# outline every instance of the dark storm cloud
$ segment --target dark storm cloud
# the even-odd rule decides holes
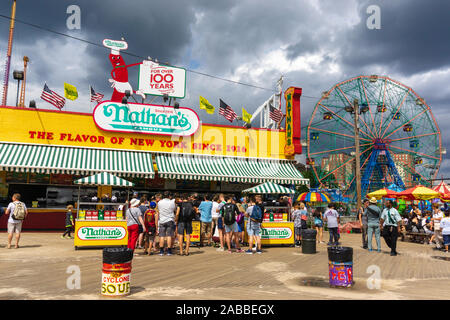
[[[450,27],[450,2],[445,0],[424,1],[418,0],[377,1],[365,1],[360,3],[359,10],[360,22],[347,32],[344,38],[346,38],[345,44],[342,48],[342,62],[348,69],[361,68],[365,66],[385,66],[392,72],[397,72],[408,75],[450,65],[450,43],[448,39]],[[366,12],[367,7],[372,4],[380,5],[381,13],[381,30],[371,30],[367,28],[366,21],[369,16]]]

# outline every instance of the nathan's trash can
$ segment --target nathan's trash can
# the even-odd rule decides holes
[[[329,271],[329,282],[330,286],[337,287],[351,287],[353,284],[353,248],[349,247],[328,247]]]
[[[102,284],[101,290],[101,294],[105,296],[116,297],[124,296],[130,294],[131,270],[131,264],[133,256],[133,250],[126,248],[104,248],[103,251]]]
[[[302,232],[302,243],[301,241],[302,249],[302,253],[307,254],[312,254],[316,253],[316,239],[317,231],[313,229],[303,229]]]

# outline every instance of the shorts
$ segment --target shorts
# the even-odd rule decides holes
[[[147,230],[147,232],[145,234],[145,241],[154,241],[156,234],[156,227],[154,226],[146,226]]]
[[[17,223],[12,223],[8,222],[8,233],[21,233],[22,225],[23,222],[22,221]]]
[[[174,235],[175,227],[175,223],[174,221],[170,221],[159,225],[159,236],[162,237],[173,237]]]
[[[294,227],[295,236],[301,236],[302,234],[302,228],[300,227]]]
[[[217,225],[218,229],[223,230],[224,228],[223,217],[219,217],[217,223]]]
[[[247,232],[248,236],[260,236],[261,230],[261,223],[255,222],[252,221],[252,222],[247,223]]]
[[[240,231],[238,231],[238,226],[237,222],[235,222],[231,225],[225,225],[225,232],[227,233],[232,232],[236,233]]]
[[[443,241],[445,246],[450,246],[450,235],[443,235]]]
[[[177,234],[180,235],[184,235],[184,231],[186,231],[186,235],[188,235],[192,234],[192,230],[193,230],[192,226],[192,222],[180,222],[178,223]]]
[[[238,232],[243,232],[245,229],[245,225],[243,221],[242,223],[238,224]]]
[[[208,239],[211,235],[212,223],[210,222],[201,222],[201,234],[202,236],[206,236]]]
[[[138,226],[138,230],[139,234],[144,233],[143,228],[143,227],[140,223]]]

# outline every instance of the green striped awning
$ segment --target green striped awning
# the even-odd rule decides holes
[[[242,193],[264,194],[295,194],[296,191],[286,187],[270,182],[267,182],[260,185],[247,189],[243,190]]]
[[[91,176],[79,179],[75,181],[74,180],[74,184],[87,185],[99,185],[114,186],[118,186],[131,187],[135,184],[131,182],[120,178],[106,172],[103,172],[98,174]]]
[[[238,182],[247,183],[262,183],[268,181],[283,184],[309,184],[309,179],[304,178],[291,161],[281,160],[238,158],[218,156],[204,156],[181,154],[165,154],[161,153],[156,155],[156,161],[158,169],[158,173],[161,177],[169,179],[183,179],[213,181]]]
[[[0,170],[11,171],[45,173],[60,173],[85,175],[104,172],[125,176],[153,178],[154,173],[151,153],[146,152],[114,150],[82,148],[58,146],[34,145],[6,143],[0,143]]]

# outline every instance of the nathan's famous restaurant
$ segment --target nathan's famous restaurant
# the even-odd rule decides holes
[[[268,182],[289,186],[310,184],[295,167],[294,155],[301,153],[300,136],[300,99],[301,89],[291,88],[285,94],[287,110],[286,130],[274,130],[217,125],[202,123],[195,111],[187,108],[105,101],[99,104],[92,113],[79,113],[27,108],[0,106],[0,197],[3,207],[8,204],[13,193],[20,193],[30,212],[23,225],[23,229],[64,229],[65,205],[76,203],[79,196],[86,199],[95,195],[99,198],[106,194],[119,196],[119,202],[124,200],[130,189],[123,186],[101,182],[80,186],[73,181],[101,173],[107,173],[134,183],[132,190],[142,194],[160,192],[167,190],[182,192],[216,192],[239,193],[244,189]],[[0,218],[0,228],[6,229],[7,216]]]

